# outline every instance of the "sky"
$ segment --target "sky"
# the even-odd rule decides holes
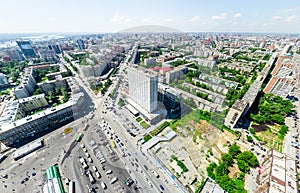
[[[148,25],[159,25],[171,27],[186,32],[261,32],[284,33],[300,33],[300,0],[197,0],[92,0],[0,0],[0,33],[31,33],[64,32],[114,32],[135,26]]]

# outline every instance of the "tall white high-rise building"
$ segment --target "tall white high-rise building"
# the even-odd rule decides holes
[[[157,109],[158,105],[157,103],[158,99],[158,78],[157,74],[152,71],[142,68],[138,66],[133,66],[128,69],[127,74],[128,72],[128,78],[129,96],[130,98],[142,107],[148,112],[151,113]]]

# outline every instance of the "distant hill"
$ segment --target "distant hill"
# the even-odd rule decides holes
[[[177,29],[165,26],[153,25],[144,25],[142,26],[137,26],[121,30],[118,32],[133,33],[151,33],[160,32],[175,33],[179,33],[183,31],[177,30]]]

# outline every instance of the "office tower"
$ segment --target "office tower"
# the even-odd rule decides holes
[[[150,113],[156,110],[157,109],[158,91],[158,76],[153,72],[142,68],[137,66],[133,66],[128,69],[128,74],[129,94],[130,98],[138,104],[148,112]]]
[[[20,61],[24,60],[24,56],[23,58],[21,51],[19,49],[15,49],[13,48],[11,49],[5,51],[5,52],[8,57],[12,60],[15,60]]]
[[[62,52],[61,46],[58,44],[50,44],[49,46],[48,44],[48,48],[51,50],[55,50],[53,51],[57,54],[61,54]]]
[[[85,48],[84,41],[82,39],[78,39],[77,42],[78,46],[80,50],[84,50]]]
[[[37,56],[32,46],[30,41],[26,40],[19,40],[21,41],[16,41],[18,45],[25,57],[25,58],[29,59],[27,58],[36,58]]]

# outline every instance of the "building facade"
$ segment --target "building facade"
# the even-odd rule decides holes
[[[80,91],[78,84],[74,79],[68,79],[67,82],[72,93],[70,98],[67,102],[52,108],[48,108],[45,110],[25,117],[27,111],[41,107],[48,104],[45,99],[45,95],[43,94],[15,101],[10,105],[8,110],[12,112],[7,113],[8,116],[4,117],[1,116],[1,121],[5,121],[8,123],[0,125],[0,140],[4,145],[12,147],[17,147],[21,145],[25,144],[37,138],[78,118],[82,115],[83,109],[86,106],[84,93]],[[12,116],[16,117],[12,120],[9,120]],[[9,118],[6,120],[3,118]]]
[[[148,112],[150,113],[156,110],[158,105],[157,103],[158,99],[158,78],[157,74],[153,72],[142,68],[137,66],[133,66],[128,69],[128,77],[129,97],[141,106]]]
[[[19,40],[21,41],[17,41],[17,43],[23,54],[24,54],[25,58],[29,59],[30,58],[35,58],[37,57],[36,53],[33,48],[31,42],[27,40]]]
[[[25,71],[21,84],[14,89],[14,91],[13,91],[17,98],[19,99],[28,97],[34,92],[36,83],[34,76],[34,72],[33,68],[26,68]]]
[[[84,50],[85,48],[84,41],[82,39],[78,39],[77,42],[78,47],[80,50]]]

